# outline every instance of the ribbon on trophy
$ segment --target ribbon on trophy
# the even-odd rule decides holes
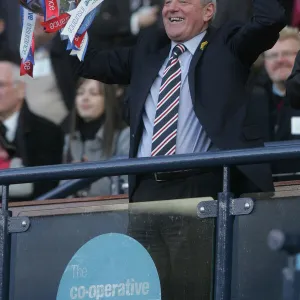
[[[49,33],[53,33],[58,31],[63,28],[64,28],[71,16],[67,13],[64,13],[59,16],[48,21],[42,22],[41,24],[44,28],[45,32]]]
[[[43,26],[46,33],[54,33],[60,31],[61,39],[64,40],[68,40],[67,50],[72,50],[70,55],[77,56],[80,61],[83,61],[87,49],[89,38],[87,32],[99,10],[100,6],[104,0],[81,0],[78,6],[71,10],[60,14],[60,0],[41,0],[44,16],[44,22],[41,22],[41,26]],[[27,74],[32,77],[34,62],[34,39],[33,35],[35,24],[36,16],[31,12],[25,8],[21,7],[23,23],[22,38],[21,37],[20,53],[22,60],[20,76]]]
[[[87,31],[91,25],[98,11],[99,7],[103,0],[82,0],[75,10],[70,12],[71,16],[67,24],[64,28],[61,34],[62,39],[68,39],[68,43],[67,50],[72,50],[70,55],[77,56],[80,61],[83,61],[87,49],[89,37]]]
[[[42,3],[43,10],[44,14],[44,20],[45,21],[40,24],[44,27],[44,31],[47,33],[53,33],[57,31],[65,26],[70,16],[66,13],[60,15],[60,9],[59,11],[60,5],[60,0],[43,0]]]
[[[21,15],[22,19],[23,27],[21,38],[20,49],[21,64],[20,73],[21,76],[27,74],[32,77],[33,76],[34,56],[34,39],[33,34],[36,20],[36,16],[31,12],[25,8],[21,7]]]
[[[59,17],[60,13],[60,0],[44,0],[43,7],[44,11],[45,21],[51,20],[51,19]]]

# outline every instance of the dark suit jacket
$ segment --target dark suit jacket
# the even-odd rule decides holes
[[[50,55],[52,66],[54,72],[56,77],[56,81],[59,88],[65,104],[69,111],[73,108],[76,91],[76,87],[78,76],[74,75],[73,72],[72,67],[68,58],[68,54],[65,50],[65,48],[61,42],[59,34],[55,36],[50,45]]]
[[[218,27],[228,21],[233,21],[231,20],[246,22],[251,18],[252,12],[252,0],[242,0],[244,1],[236,0],[218,0],[217,3],[217,14],[215,19],[213,23],[214,26]],[[281,0],[281,3],[286,11],[286,15],[288,24],[291,24],[292,20],[292,13],[295,0]]]
[[[251,16],[252,12],[252,0],[242,0],[244,1],[236,0],[219,0],[221,1],[217,1],[217,14],[213,24],[215,27],[219,27],[223,24],[228,21],[233,21],[231,20],[237,21],[244,22],[248,21]]]
[[[247,24],[243,24],[231,22],[225,24],[218,30],[210,28],[202,42],[207,41],[208,45],[202,51],[199,46],[192,60],[189,72],[189,87],[196,114],[215,146],[220,149],[231,149],[263,146],[258,124],[253,123],[251,118],[246,119],[248,100],[245,87],[252,64],[262,52],[272,47],[278,39],[280,30],[285,26],[284,10],[276,0],[253,0],[255,18]],[[136,156],[143,129],[142,116],[146,99],[150,89],[164,61],[169,54],[171,43],[164,31],[150,36],[141,37],[135,48],[127,48],[108,51],[98,51],[90,48],[87,52],[84,63],[80,63],[76,58],[73,62],[80,75],[109,83],[130,84],[128,107],[131,131],[131,142],[130,157]],[[266,165],[252,165],[250,166],[239,166],[240,170],[258,187],[263,191],[269,191],[273,189],[270,167]],[[136,184],[134,175],[130,179],[130,194],[134,189]]]
[[[30,112],[26,104],[22,108],[19,118],[15,141],[15,145],[17,150],[16,156],[21,158],[25,167],[29,167],[38,166],[58,164],[62,163],[62,156],[64,139],[62,131],[58,126]],[[32,200],[38,196],[47,192],[57,186],[58,182],[46,181],[36,182],[34,186],[34,193],[30,200]]]
[[[287,97],[292,107],[296,109],[300,109],[300,51],[299,51],[295,61],[295,63],[292,74],[291,75],[287,81],[286,84],[287,93]]]

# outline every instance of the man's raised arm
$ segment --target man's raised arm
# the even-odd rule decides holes
[[[250,65],[257,59],[260,54],[269,49],[272,48],[278,39],[279,33],[286,25],[286,20],[285,11],[279,0],[253,0],[253,14],[250,21],[241,26],[235,25],[231,25],[233,26],[232,30],[236,32],[229,41],[233,50],[242,62]]]
[[[98,50],[89,45],[85,56],[84,61],[80,62],[77,56],[70,56],[70,60],[73,68],[74,73],[84,78],[98,80],[105,83],[110,84],[121,84],[126,85],[130,83],[131,74],[131,70],[134,48],[122,48],[115,50],[106,50],[104,51]]]

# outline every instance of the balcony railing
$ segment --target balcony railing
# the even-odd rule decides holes
[[[230,213],[230,202],[232,198],[230,191],[230,166],[271,162],[281,160],[300,159],[300,144],[291,142],[280,145],[260,148],[233,150],[209,152],[200,154],[180,155],[165,157],[130,159],[124,159],[99,162],[60,165],[4,170],[0,172],[0,185],[3,186],[2,201],[2,212],[0,216],[0,300],[8,300],[8,288],[9,268],[8,264],[9,250],[9,241],[8,220],[9,216],[8,207],[8,191],[11,184],[35,182],[45,180],[56,180],[98,178],[105,176],[111,176],[173,171],[188,169],[197,169],[203,167],[223,167],[223,191],[220,191],[218,202],[216,229],[215,266],[214,291],[214,299],[221,300],[230,300],[231,287],[231,254],[233,217]]]

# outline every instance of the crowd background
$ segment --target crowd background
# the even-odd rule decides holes
[[[18,52],[21,33],[19,6],[18,0],[0,0],[0,157],[0,168],[48,165],[53,164],[101,160],[128,156],[129,144],[129,132],[122,109],[122,102],[126,97],[126,86],[110,86],[91,80],[87,80],[75,77],[67,58],[68,54],[62,46],[59,35],[55,34],[45,34],[40,24],[42,17],[38,18],[35,30],[35,59],[34,78],[26,77],[19,78],[19,59]],[[265,142],[300,139],[300,112],[291,108],[285,97],[285,82],[292,71],[297,52],[300,50],[300,37],[298,29],[300,25],[300,0],[282,0],[285,6],[289,26],[283,30],[278,41],[274,47],[262,55],[253,66],[248,85],[250,103],[249,112],[254,111],[264,136]],[[90,42],[99,49],[108,49],[116,47],[133,45],[141,32],[154,29],[163,25],[159,13],[163,0],[105,0],[89,32]],[[221,26],[225,22],[231,20],[247,21],[250,17],[252,0],[219,0],[214,26]],[[55,182],[38,184],[16,185],[11,188],[10,195],[12,200],[22,200],[33,199],[63,183]],[[112,194],[113,179],[104,177],[77,194],[95,196]],[[295,161],[288,164],[273,164],[274,180],[289,179],[285,174],[300,172],[300,162]],[[126,177],[123,178],[121,192],[126,192]]]

